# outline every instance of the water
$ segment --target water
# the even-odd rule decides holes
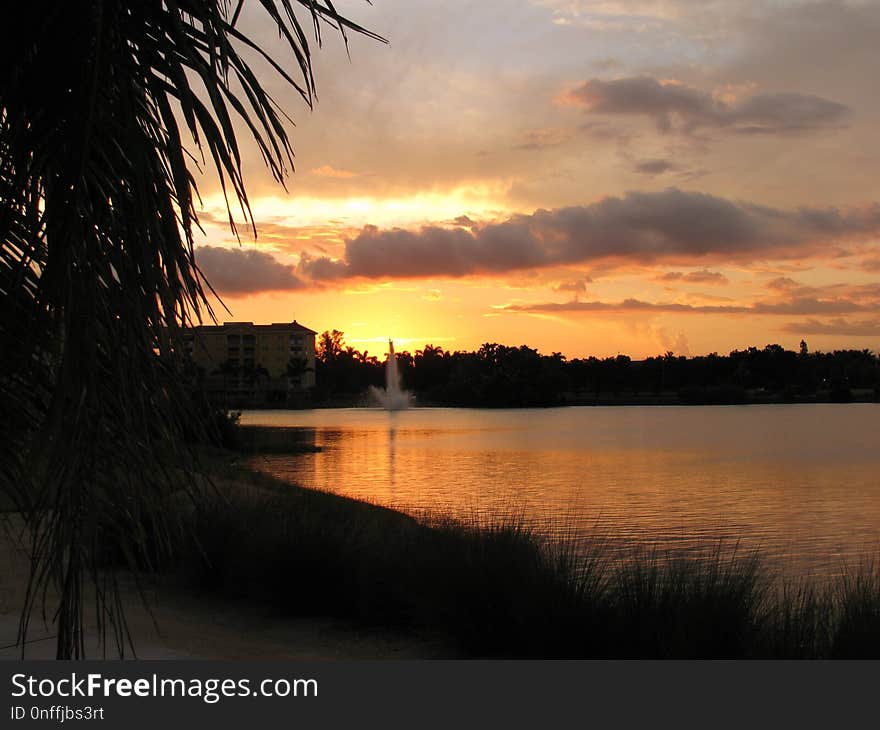
[[[769,560],[789,574],[831,576],[880,550],[880,406],[872,404],[711,407],[608,407],[511,410],[413,409],[391,413],[376,409],[245,412],[242,423],[302,427],[304,438],[322,448],[320,453],[260,456],[251,460],[254,467],[293,482],[413,511],[438,510],[466,516],[517,513],[543,529],[567,538],[599,532],[614,549],[629,549],[634,543],[658,546],[661,550],[738,543],[741,549],[760,547]]]

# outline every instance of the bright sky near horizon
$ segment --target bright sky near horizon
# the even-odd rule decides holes
[[[531,346],[568,355],[700,354],[774,342],[795,349],[803,337],[813,349],[880,348],[880,146],[880,102],[875,79],[880,63],[880,2],[872,0],[420,0],[343,1],[337,9],[390,40],[388,45],[350,36],[350,61],[340,38],[328,31],[314,61],[319,100],[312,112],[267,69],[265,77],[279,104],[297,123],[290,131],[297,165],[284,192],[263,168],[258,152],[247,144],[245,169],[259,235],[255,242],[244,228],[240,245],[228,230],[222,196],[208,178],[200,184],[204,203],[197,261],[232,312],[219,318],[264,322],[297,320],[316,330],[340,329],[349,344],[380,354],[389,336],[411,350],[430,343],[449,349],[471,349],[486,341]],[[283,53],[271,24],[254,15],[243,22],[276,55]]]

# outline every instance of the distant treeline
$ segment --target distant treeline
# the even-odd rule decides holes
[[[671,352],[637,361],[625,355],[568,359],[560,353],[544,354],[524,345],[515,348],[490,342],[473,351],[448,351],[430,344],[414,352],[396,353],[404,387],[414,392],[419,404],[488,407],[546,406],[570,404],[635,403],[679,403],[690,404],[880,400],[880,358],[869,350],[839,350],[831,352],[810,352],[805,341],[797,352],[774,344],[734,351],[727,355],[677,356]],[[372,386],[384,386],[385,368],[383,359],[345,345],[342,332],[334,331],[321,334],[317,345],[316,400],[320,403],[349,402]]]

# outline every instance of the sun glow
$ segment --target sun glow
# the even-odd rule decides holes
[[[431,223],[450,223],[462,215],[482,221],[498,218],[512,213],[508,203],[504,202],[506,185],[477,184],[441,191],[418,192],[411,195],[383,197],[366,194],[339,198],[293,195],[287,198],[274,196],[259,197],[251,200],[251,209],[257,224],[270,222],[274,224],[294,227],[327,226],[346,228],[359,228],[365,225],[376,225],[381,227],[416,226]],[[222,196],[211,196],[204,200],[203,210],[220,223],[226,219],[226,206]]]

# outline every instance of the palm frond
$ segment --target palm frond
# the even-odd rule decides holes
[[[280,182],[293,166],[293,153],[281,111],[251,67],[247,55],[257,53],[311,106],[315,89],[309,41],[296,9],[302,7],[319,43],[321,25],[379,38],[341,16],[328,0],[253,0],[251,4],[277,26],[294,68],[268,54],[236,27],[244,1],[232,8],[223,0],[88,1],[36,0],[25,5],[17,23],[4,23],[0,32],[0,402],[5,413],[0,421],[0,486],[26,518],[31,536],[32,573],[21,628],[22,640],[35,607],[55,604],[59,659],[84,657],[84,605],[91,584],[102,637],[110,630],[121,653],[129,641],[113,571],[106,571],[109,550],[120,550],[129,566],[147,566],[172,549],[176,527],[166,509],[171,491],[192,488],[193,455],[182,438],[196,415],[180,378],[181,359],[174,346],[176,330],[192,321],[212,316],[204,280],[195,264],[193,228],[198,225],[195,165],[186,145],[210,158],[227,198],[227,207],[238,206],[252,223],[237,130],[248,129],[272,175]]]

